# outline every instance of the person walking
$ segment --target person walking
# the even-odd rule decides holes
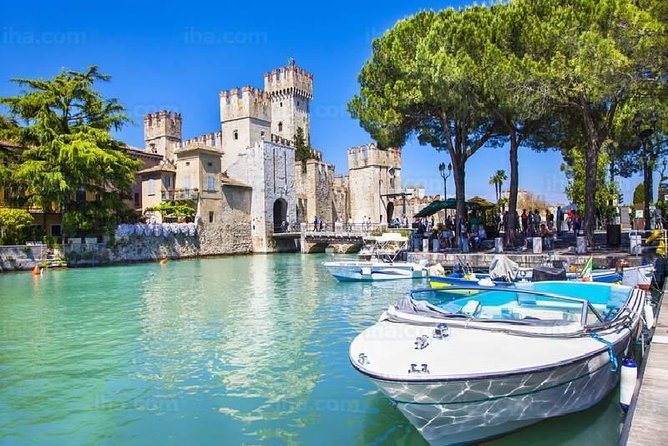
[[[523,211],[521,215],[521,220],[522,228],[521,228],[523,235],[526,235],[528,226],[528,216],[525,208]]]
[[[562,231],[563,219],[564,215],[560,205],[557,207],[556,216],[556,231],[558,236],[560,236]]]

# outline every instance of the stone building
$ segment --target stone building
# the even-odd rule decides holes
[[[251,241],[248,247],[236,245],[232,249],[226,241],[220,242],[219,251],[224,252],[243,250],[258,252],[273,251],[273,233],[284,228],[284,223],[296,220],[296,197],[294,149],[291,142],[294,137],[290,132],[300,126],[308,136],[309,128],[308,110],[312,91],[312,76],[292,63],[287,67],[282,67],[264,76],[268,92],[250,86],[222,91],[219,96],[221,130],[182,141],[182,115],[167,111],[148,114],[144,120],[145,151],[162,156],[162,163],[139,172],[142,182],[143,210],[168,200],[183,200],[197,203],[204,233],[225,233],[225,228],[235,231],[233,236]],[[271,119],[275,109],[277,119]]]
[[[323,220],[326,224],[330,224],[338,219],[333,200],[334,174],[334,165],[326,163],[320,160],[321,155],[316,153],[316,158],[295,163],[295,176],[297,180],[297,201],[298,199],[296,219],[297,223],[312,223],[316,215]]]
[[[370,218],[372,223],[388,223],[399,211],[395,211],[395,197],[401,193],[401,148],[381,149],[373,143],[348,149],[348,165],[349,203],[350,215],[354,222],[362,222],[364,217]]]
[[[347,222],[349,218],[360,224],[366,215],[373,223],[388,223],[395,214],[394,202],[401,189],[401,149],[380,150],[374,143],[348,149],[349,174],[336,176],[334,166],[323,161],[321,153],[313,149],[313,159],[295,163],[294,139],[300,128],[308,145],[310,140],[310,102],[313,96],[313,76],[291,61],[285,66],[264,74],[264,90],[250,86],[221,91],[219,95],[220,130],[186,140],[182,138],[183,122],[180,114],[168,111],[147,114],[144,121],[145,152],[161,160],[140,171],[142,211],[168,200],[186,200],[197,206],[202,228],[201,239],[212,245],[211,250],[219,252],[272,252],[275,248],[275,233],[284,231],[287,223],[311,223],[316,215],[320,217],[328,229],[332,229],[336,221]],[[246,239],[248,243],[231,242],[240,238]]]

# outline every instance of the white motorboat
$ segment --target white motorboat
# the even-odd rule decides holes
[[[617,384],[620,374],[617,367],[620,357],[624,356],[638,328],[646,291],[618,285],[560,281],[554,282],[519,283],[514,287],[449,287],[436,290],[419,290],[388,309],[377,323],[357,336],[351,344],[349,353],[352,366],[369,378],[391,399],[408,419],[431,444],[464,444],[500,435],[547,418],[586,409],[602,400]]]
[[[380,259],[394,259],[402,251],[408,249],[408,239],[400,234],[398,233],[383,233],[379,236],[374,236],[368,235],[363,237],[363,245],[358,254],[358,257],[363,260]]]
[[[419,264],[407,262],[385,262],[371,260],[373,261],[344,261],[326,262],[323,264],[338,281],[368,281],[423,278],[427,276],[427,269],[423,266]]]
[[[401,261],[397,260],[402,252],[407,249],[408,239],[399,234],[391,233],[386,233],[381,236],[364,239],[369,250],[370,260],[334,261],[323,264],[338,281],[368,281],[423,278],[427,276],[427,270],[424,265],[415,263]]]

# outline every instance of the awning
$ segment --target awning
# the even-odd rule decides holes
[[[444,209],[456,209],[456,200],[451,198],[446,200],[434,201],[414,215],[414,217],[426,217],[434,214]],[[496,205],[479,197],[475,197],[465,203],[468,210],[481,210],[495,207]]]
[[[426,217],[434,214],[444,209],[456,209],[456,201],[453,199],[434,201],[414,215],[414,217]]]

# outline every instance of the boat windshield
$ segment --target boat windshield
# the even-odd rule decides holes
[[[549,287],[543,285],[536,287],[532,284],[524,288],[486,287],[450,287],[435,289],[416,290],[411,294],[414,300],[424,300],[435,310],[449,316],[470,318],[483,321],[505,321],[544,322],[564,324],[578,323],[584,326],[611,321],[626,303],[632,288],[603,286],[599,288],[586,283],[587,288],[578,287],[560,288],[551,291],[560,291],[564,294],[549,293]]]

